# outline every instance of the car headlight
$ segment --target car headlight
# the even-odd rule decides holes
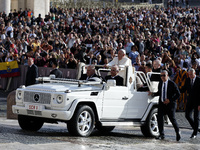
[[[58,95],[56,98],[57,103],[61,104],[63,101],[63,96],[62,95]]]
[[[20,91],[17,92],[17,97],[19,100],[22,99],[22,92]]]

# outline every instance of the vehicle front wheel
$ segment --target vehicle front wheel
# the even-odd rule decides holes
[[[141,130],[144,136],[149,137],[157,137],[159,134],[158,123],[157,119],[157,115],[158,109],[156,108],[154,108],[149,115],[144,126],[141,126]]]
[[[40,119],[30,116],[18,115],[18,122],[20,126],[23,130],[36,131],[38,131],[43,125],[44,123],[45,122]]]
[[[67,123],[67,127],[70,134],[76,136],[81,136],[85,137],[90,135],[92,132],[94,128],[94,126],[95,118],[94,113],[91,107],[86,105],[82,105],[84,106],[79,106],[79,107],[75,112],[71,120]]]

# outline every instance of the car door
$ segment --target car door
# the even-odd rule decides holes
[[[103,106],[102,113],[102,119],[115,119],[124,118],[126,117],[127,109],[127,103],[129,98],[128,95],[128,88],[125,86],[110,86],[108,90],[104,90]]]
[[[151,98],[148,94],[148,92],[143,92],[133,91],[131,92],[130,90],[130,98],[128,102],[127,103],[127,114],[126,118],[129,119],[141,119],[147,109],[148,106],[151,99]]]
[[[136,84],[133,84],[130,86],[134,88],[132,89],[130,89],[129,92],[129,101],[127,103],[127,114],[126,118],[129,119],[141,119],[145,113],[149,105],[152,101],[156,101],[158,100],[157,96],[156,98],[151,97],[153,96],[148,95],[148,91],[137,91],[137,87]],[[151,86],[148,85],[149,89],[153,92],[156,92],[157,90],[158,83],[156,82],[155,84],[151,83]],[[145,78],[144,78],[146,82],[151,82]],[[136,74],[134,80],[136,81]],[[140,74],[140,78],[142,77]],[[142,72],[141,74],[143,74]],[[137,73],[138,75],[138,72]]]

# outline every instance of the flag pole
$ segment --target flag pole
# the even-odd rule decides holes
[[[9,76],[8,81],[7,87],[5,92],[7,92],[9,90],[12,79],[12,77],[10,77]]]

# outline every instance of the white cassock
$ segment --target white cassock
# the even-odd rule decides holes
[[[108,63],[108,66],[118,65],[119,66],[132,66],[131,60],[127,57],[125,56],[120,60],[118,60],[118,57],[115,57],[112,61]],[[125,79],[126,79],[126,71],[124,70],[120,70],[118,74],[120,76],[124,78]],[[123,81],[125,82],[125,80]]]
[[[112,61],[108,63],[108,66],[118,65],[131,66],[132,66],[131,61],[128,57],[124,56],[121,60],[118,60],[118,57],[115,57]]]

